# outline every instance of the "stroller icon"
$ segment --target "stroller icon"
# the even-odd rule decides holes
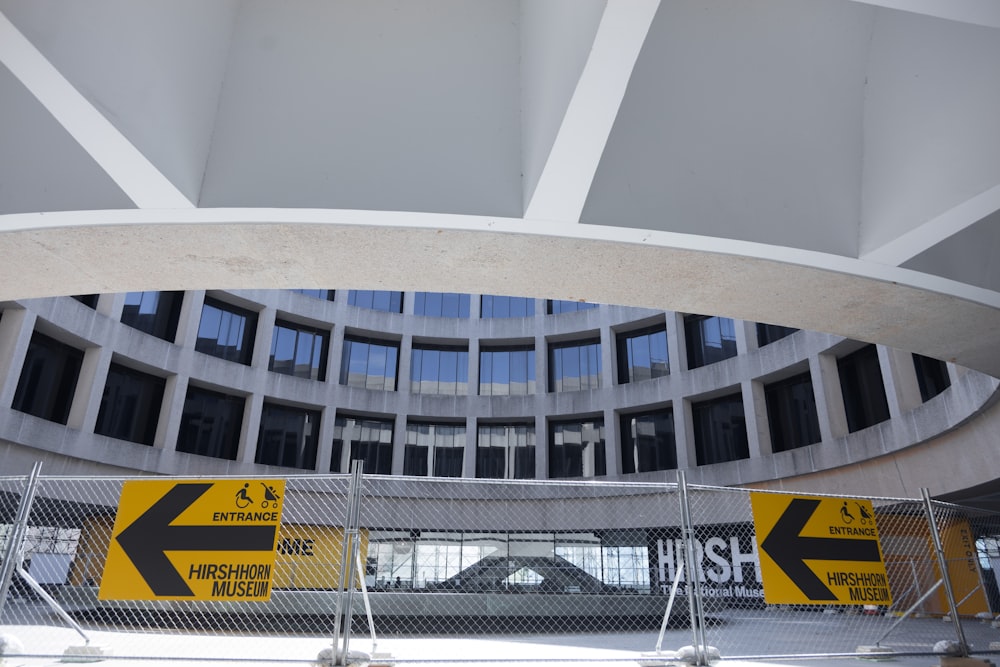
[[[261,508],[268,508],[270,504],[277,508],[280,497],[276,492],[273,486],[265,485],[262,481],[261,484],[264,488],[264,499],[261,503]]]

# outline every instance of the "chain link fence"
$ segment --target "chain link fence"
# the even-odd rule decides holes
[[[974,654],[992,653],[1000,634],[993,621],[999,597],[993,566],[1000,566],[1000,517],[921,499],[805,497],[737,489],[668,484],[594,482],[523,482],[354,475],[218,480],[158,478],[159,486],[124,499],[124,488],[147,489],[151,478],[0,477],[1,634],[13,638],[5,654],[55,658],[74,651],[114,658],[220,659],[313,662],[325,647],[331,660],[348,660],[351,647],[367,650],[382,663],[428,662],[418,641],[441,637],[439,652],[468,639],[558,638],[562,646],[624,649],[599,658],[646,664],[683,646],[695,646],[694,662],[706,662],[716,650],[725,658],[938,654],[942,640]],[[233,527],[256,520],[241,511],[278,510],[280,516],[268,538],[266,564],[249,564],[233,556],[246,532]],[[181,506],[169,513],[163,491],[184,486],[222,489],[213,502],[214,526]],[[123,528],[155,515],[164,523],[117,562],[110,555],[124,543]],[[188,582],[191,593],[160,595],[141,559],[156,557],[159,569]],[[834,599],[796,599],[814,578]],[[461,655],[466,662],[502,660],[502,654]],[[757,534],[767,507],[777,507],[764,535]],[[852,561],[869,559],[872,547],[879,552],[870,572]]]

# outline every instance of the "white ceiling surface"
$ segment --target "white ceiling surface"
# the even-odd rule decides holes
[[[800,326],[911,349],[1000,375],[1000,268],[1000,3],[995,0],[291,0],[280,2],[244,0],[0,0],[0,298],[139,289],[299,287],[356,287],[514,293],[642,305]]]

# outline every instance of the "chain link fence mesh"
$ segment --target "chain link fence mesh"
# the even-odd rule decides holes
[[[14,572],[0,620],[0,631],[19,635],[26,655],[53,655],[95,633],[124,639],[116,657],[203,658],[212,637],[249,638],[224,657],[230,660],[314,661],[317,650],[330,645],[340,604],[352,619],[335,629],[362,638],[442,638],[560,636],[565,643],[614,645],[616,641],[651,652],[660,641],[666,651],[702,642],[729,658],[866,654],[873,650],[897,654],[933,654],[937,642],[958,638],[943,580],[949,581],[967,642],[976,654],[991,652],[996,634],[992,612],[1000,598],[992,568],[1000,563],[1000,517],[933,502],[945,571],[944,578],[922,500],[840,498],[853,522],[878,529],[888,595],[867,591],[862,604],[773,604],[766,601],[750,494],[746,489],[686,487],[694,568],[687,567],[687,523],[677,484],[581,482],[517,482],[365,476],[360,495],[355,593],[343,596],[338,590],[344,566],[345,528],[350,526],[350,475],[311,475],[285,478],[269,600],[106,600],[99,597],[105,567],[123,487],[131,478],[39,478],[21,552],[24,568],[43,590],[42,596]],[[27,477],[0,478],[0,557],[5,553]],[[253,498],[263,502],[273,478],[246,479]],[[314,638],[305,656],[278,640]],[[393,651],[393,662],[421,661],[404,649]],[[49,596],[80,627],[76,630],[45,596]],[[462,656],[489,661],[497,656]],[[679,594],[668,595],[676,580]]]

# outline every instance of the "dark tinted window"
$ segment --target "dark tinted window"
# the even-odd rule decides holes
[[[363,473],[391,474],[393,422],[389,420],[370,419],[339,416],[335,420],[333,447],[333,455],[331,461],[331,472],[350,472],[350,463],[342,470],[342,458],[345,451],[349,452],[349,461],[360,460],[364,461]]]
[[[398,345],[394,343],[357,337],[346,337],[344,343],[339,384],[376,390],[395,391],[398,365]]]
[[[622,473],[633,473],[676,469],[677,465],[674,423],[672,410],[668,409],[650,413],[621,416],[621,437]]]
[[[701,465],[731,461],[748,458],[749,450],[742,396],[734,395],[693,404],[692,411],[697,458],[697,464]]]
[[[350,290],[348,296],[348,301],[349,305],[375,310],[387,312],[398,313],[402,313],[402,292],[371,290]]]
[[[92,309],[96,309],[99,296],[98,294],[85,294],[83,295],[73,295],[72,299],[73,298]]]
[[[732,319],[712,316],[694,315],[689,315],[684,318],[688,368],[692,369],[718,362],[736,356],[737,352],[734,323]]]
[[[576,422],[554,423],[550,425],[549,460],[549,478],[590,477],[604,476],[606,472],[604,425],[603,418]]]
[[[195,349],[200,352],[246,365],[250,364],[252,355],[257,319],[256,313],[210,299],[206,299],[203,307]]]
[[[468,318],[470,314],[470,295],[466,294],[427,292],[415,292],[414,314],[423,316],[453,318]]]
[[[534,315],[535,309],[535,300],[531,298],[487,295],[483,295],[481,302],[481,318],[499,318],[530,317]]]
[[[556,392],[596,389],[601,386],[601,353],[599,340],[590,342],[553,345],[549,350],[549,390]]]
[[[808,372],[765,386],[765,396],[773,452],[784,451],[819,442],[821,438],[814,394],[810,374]]]
[[[303,295],[322,300],[326,300],[333,301],[335,297],[335,290],[319,289],[293,289],[292,291]]]
[[[464,425],[448,424],[408,423],[404,456],[404,475],[426,476],[430,470],[435,477],[461,477],[463,472],[464,452],[466,436],[466,429]]]
[[[177,447],[177,451],[236,461],[238,449],[244,409],[245,399],[191,386],[189,385],[181,419]]]
[[[269,363],[269,370],[279,373],[321,381],[325,379],[329,333],[314,328],[281,321],[276,321],[273,331]]]
[[[415,345],[412,350],[411,361],[410,393],[450,395],[466,395],[468,391],[468,350],[451,347],[419,346]]]
[[[758,346],[762,347],[795,333],[799,329],[775,325],[756,323],[756,329],[758,342]]]
[[[112,363],[110,366],[95,427],[95,433],[146,445],[153,445],[163,398],[165,383],[164,379]]]
[[[922,400],[925,402],[936,396],[952,385],[946,362],[917,354],[912,354]]]
[[[183,296],[183,292],[166,292],[148,291],[146,292],[130,292],[126,294],[121,320],[124,324],[172,343],[175,338]]]
[[[889,419],[889,411],[876,346],[868,345],[859,350],[838,360],[838,368],[849,431],[854,432]]]
[[[661,326],[653,329],[619,334],[617,338],[618,366],[618,380],[621,384],[641,381],[668,375],[670,371],[668,358],[667,339],[665,327]]]
[[[535,479],[535,430],[533,425],[520,424],[479,425],[477,435],[476,464],[476,477],[498,479]]]
[[[548,300],[547,305],[547,310],[548,314],[558,314],[592,309],[597,307],[597,304],[580,301],[554,300]]]
[[[255,463],[315,470],[320,417],[320,411],[265,403],[262,411]]]
[[[83,358],[83,352],[35,331],[31,337],[12,405],[13,409],[61,424],[66,424],[71,407]]]

